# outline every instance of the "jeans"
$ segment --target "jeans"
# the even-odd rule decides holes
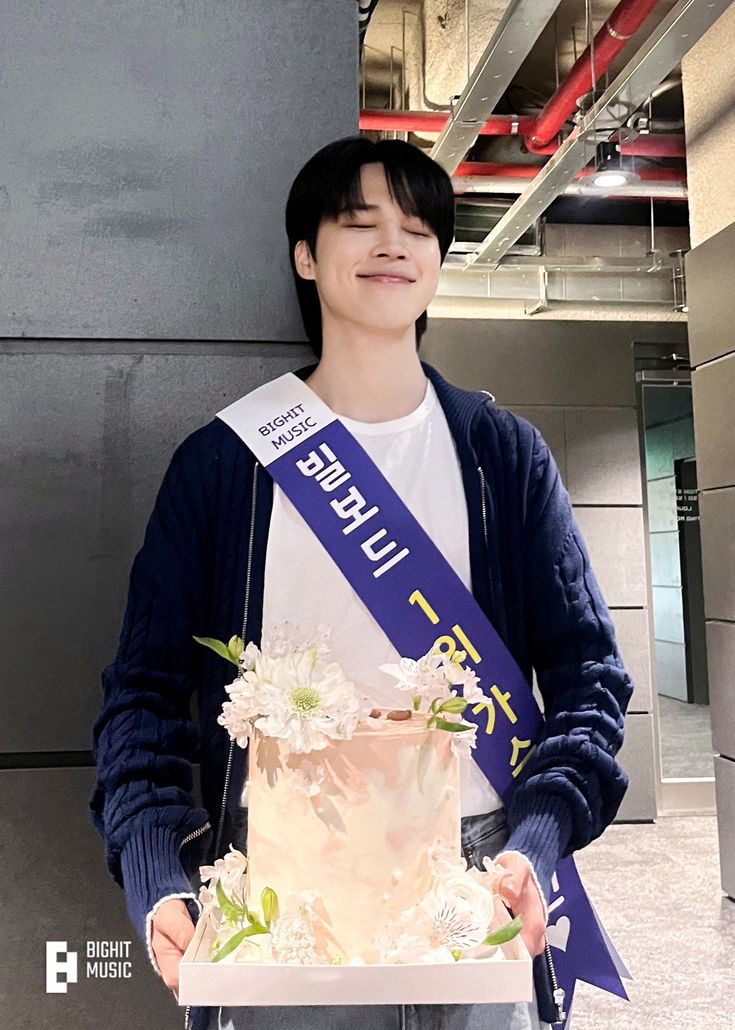
[[[532,1002],[489,1004],[459,1004],[347,1006],[287,1006],[219,1007],[207,1030],[548,1030],[549,1024],[539,1020],[535,995]],[[509,835],[503,808],[491,813],[462,818],[462,845],[467,861],[482,869],[482,859],[486,856],[493,858],[503,850]]]

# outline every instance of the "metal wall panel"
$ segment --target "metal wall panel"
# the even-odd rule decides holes
[[[209,421],[222,407],[264,382],[314,359],[310,348],[299,344],[167,344],[59,341],[0,343],[0,381],[4,384],[0,418],[0,538],[13,544],[3,549],[0,636],[4,689],[0,690],[0,752],[88,750],[91,746],[91,724],[101,702],[100,671],[114,658],[126,600],[129,573],[160,483],[175,447],[193,430]],[[54,675],[45,675],[28,653],[41,639],[44,653],[54,655]],[[18,696],[35,698],[35,716],[30,720]]]
[[[323,143],[358,131],[358,14],[355,0],[221,0],[217,3],[156,0],[146,3],[110,3],[106,0],[75,0],[62,6],[9,0],[4,4],[0,50],[3,138],[0,153],[0,210],[4,258],[0,289],[0,337],[298,340],[304,337],[295,302],[284,224],[285,198],[295,172]]]
[[[692,376],[692,394],[697,456],[697,484],[699,489],[719,488],[723,486],[735,486],[735,407],[732,402],[735,392],[735,352],[694,369]],[[733,345],[735,348],[735,333],[733,333]]]
[[[144,1028],[182,1030],[184,1013],[152,967],[143,944],[135,932],[127,914],[124,895],[107,871],[102,841],[88,817],[85,804],[95,782],[92,768],[0,770],[0,824],[3,828],[0,852],[6,889],[3,906],[4,931],[0,940],[0,995],[3,1001],[2,1025],[9,1030],[121,1030]],[[86,941],[129,941],[132,978],[118,979],[87,977]],[[45,980],[45,941],[66,941],[69,950],[77,952],[78,981],[67,985],[67,993],[47,994]]]
[[[730,291],[722,288],[731,273],[735,243],[735,222],[691,250],[686,256],[687,298],[689,310],[688,318],[691,366],[698,366],[706,362],[735,351],[735,336],[729,311],[731,302]]]
[[[711,702],[712,745],[715,753],[731,756],[735,756],[735,622],[708,621],[706,627],[708,674]]]

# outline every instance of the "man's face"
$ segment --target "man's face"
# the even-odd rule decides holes
[[[432,229],[417,216],[406,215],[391,197],[383,164],[376,162],[361,167],[361,189],[364,200],[370,209],[340,214],[337,220],[323,219],[318,231],[316,247],[318,262],[312,259],[305,241],[297,242],[294,253],[297,270],[303,277],[315,280],[322,307],[323,322],[330,314],[338,322],[344,321],[370,328],[397,332],[406,331],[428,306],[436,292],[441,262],[439,242]],[[400,279],[379,278],[396,274]]]

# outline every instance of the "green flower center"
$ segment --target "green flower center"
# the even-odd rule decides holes
[[[290,701],[294,708],[299,712],[306,713],[311,712],[319,708],[322,700],[320,694],[317,689],[307,686],[293,688],[290,694]]]

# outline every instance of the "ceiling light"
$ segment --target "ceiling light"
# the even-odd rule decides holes
[[[602,189],[612,189],[640,182],[640,177],[634,170],[631,162],[623,158],[616,144],[604,143],[598,148],[597,165],[597,172],[591,176],[593,185]]]
[[[593,178],[593,185],[600,187],[619,187],[627,184],[629,180],[623,170],[610,170],[598,172]]]

